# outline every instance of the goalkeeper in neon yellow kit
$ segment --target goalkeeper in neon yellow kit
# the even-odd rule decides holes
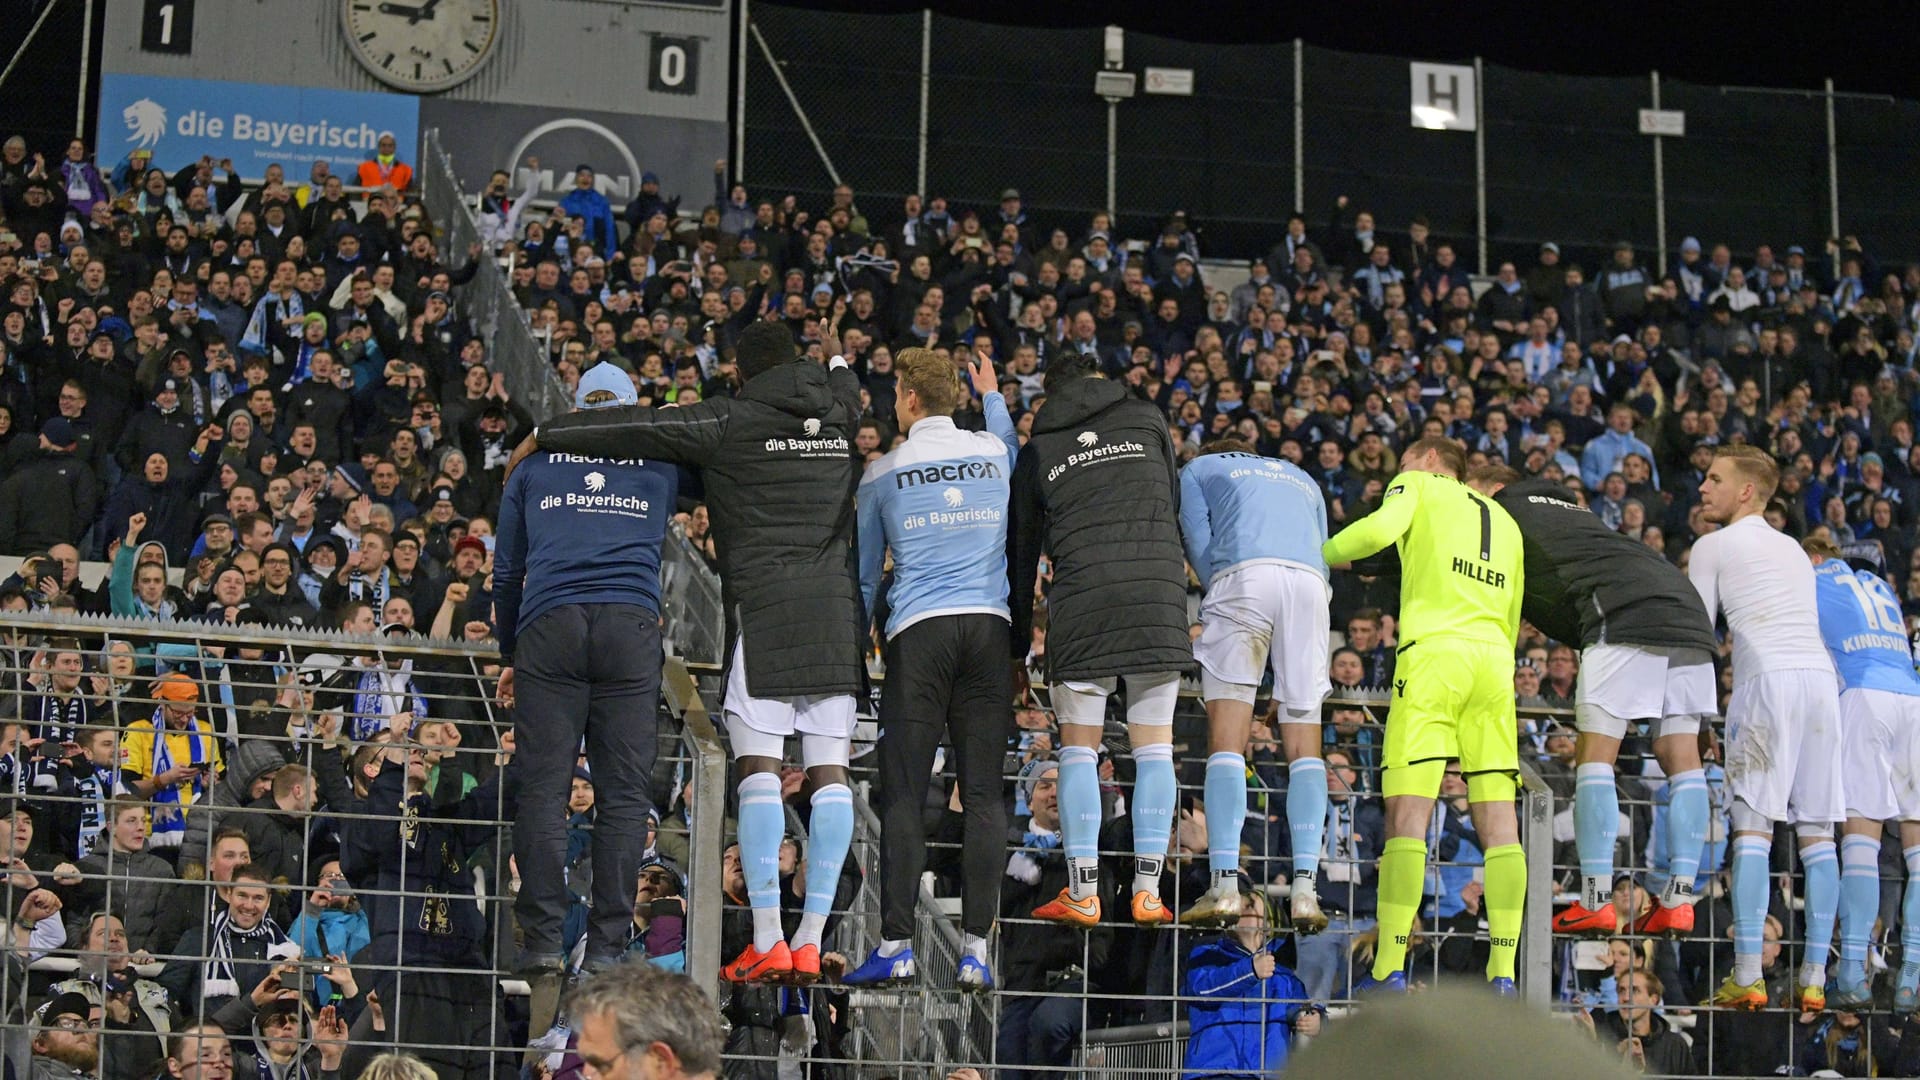
[[[1322,549],[1329,565],[1344,564],[1398,544],[1402,567],[1399,643],[1383,760],[1388,835],[1378,874],[1378,948],[1370,977],[1360,983],[1362,990],[1404,991],[1407,941],[1421,903],[1427,856],[1425,839],[1447,761],[1457,758],[1468,785],[1471,816],[1485,856],[1484,894],[1491,945],[1488,976],[1497,992],[1511,996],[1527,875],[1515,808],[1518,761],[1512,668],[1523,593],[1522,538],[1507,512],[1463,483],[1466,456],[1458,443],[1429,437],[1409,446],[1378,510],[1336,534]]]

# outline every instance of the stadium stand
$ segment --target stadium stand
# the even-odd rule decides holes
[[[1565,262],[1556,243],[1476,279],[1423,226],[1396,233],[1345,197],[1251,261],[1210,260],[1184,215],[1124,237],[1109,216],[1039,221],[1012,187],[979,207],[918,195],[886,207],[843,184],[818,206],[732,184],[718,162],[711,202],[645,191],[623,210],[614,251],[593,243],[579,214],[519,202],[511,175],[464,194],[430,138],[407,190],[241,181],[206,161],[171,175],[124,161],[108,172],[9,140],[0,155],[0,600],[0,764],[8,929],[0,1003],[8,1070],[37,1077],[228,1076],[220,1067],[356,1076],[380,1050],[410,1050],[447,1079],[520,1069],[560,1078],[582,1069],[564,1027],[530,1032],[527,987],[512,977],[511,721],[493,695],[492,532],[509,455],[535,424],[563,412],[583,371],[608,363],[629,375],[642,404],[683,406],[739,390],[732,343],[753,322],[776,321],[817,361],[837,342],[864,387],[854,453],[868,463],[898,445],[894,356],[908,348],[991,358],[1022,441],[1045,401],[1047,366],[1076,353],[1162,413],[1182,463],[1225,435],[1300,466],[1320,488],[1332,532],[1380,507],[1407,444],[1426,435],[1458,440],[1469,458],[1560,485],[1611,528],[1684,569],[1708,522],[1697,491],[1722,444],[1760,446],[1782,471],[1765,521],[1794,538],[1819,538],[1887,583],[1906,626],[1920,616],[1914,529],[1920,506],[1920,265],[1893,264],[1849,236],[1804,246],[1789,237],[1690,237],[1664,267],[1622,242],[1592,267]],[[714,974],[750,935],[717,713],[726,631],[709,512],[689,472],[665,555],[663,603],[670,657],[648,862],[636,887],[631,960],[685,970],[716,991],[728,1027],[726,1075],[1207,1075],[1268,1069],[1345,1018],[1375,941],[1384,725],[1399,645],[1397,570],[1365,562],[1330,581],[1331,684],[1322,731],[1330,804],[1318,889],[1329,930],[1296,938],[1282,917],[1293,878],[1287,766],[1265,694],[1247,748],[1246,916],[1221,934],[1109,922],[1081,935],[1028,918],[1064,882],[1051,703],[1019,699],[1002,772],[1010,827],[991,995],[958,992],[961,811],[949,762],[921,792],[932,852],[917,906],[915,985],[854,989],[834,984],[881,936],[872,707],[855,737],[856,826],[816,987],[718,986]],[[1668,806],[1648,732],[1630,732],[1620,762],[1615,935],[1550,938],[1549,907],[1578,899],[1573,718],[1580,647],[1524,626],[1515,652],[1523,841],[1532,869],[1521,988],[1640,1071],[1658,1075],[1920,1075],[1920,1032],[1895,1005],[1892,970],[1912,961],[1898,894],[1909,861],[1896,828],[1875,837],[1884,918],[1870,945],[1873,1002],[1857,1012],[1803,1008],[1794,974],[1808,943],[1805,882],[1782,855],[1768,889],[1761,1011],[1703,1006],[1732,965],[1727,773],[1709,752],[1711,815],[1692,932],[1675,940],[1633,933]],[[1458,770],[1444,778],[1409,967],[1417,984],[1479,984],[1488,951],[1481,849]],[[1176,912],[1206,891],[1206,724],[1189,677],[1173,723],[1181,799],[1162,889]],[[1102,889],[1125,910],[1132,765],[1117,709],[1100,748]],[[782,906],[790,930],[807,889],[806,776],[783,770]],[[593,828],[594,781],[583,759],[568,822],[572,893]],[[1043,686],[1048,644],[1044,571],[1024,667]],[[1723,714],[1735,679],[1725,643],[1714,659]],[[968,396],[954,422],[983,431],[981,400]],[[583,898],[568,921],[570,950],[586,924]]]

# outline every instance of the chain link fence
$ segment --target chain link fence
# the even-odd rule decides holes
[[[571,403],[543,348],[529,329],[525,314],[516,301],[506,272],[493,259],[482,256],[475,278],[456,291],[456,303],[480,340],[487,343],[490,366],[505,375],[509,393],[538,423],[567,412]],[[422,200],[440,233],[440,247],[452,258],[470,258],[481,237],[470,198],[462,192],[450,156],[442,149],[438,129],[428,129],[423,139],[420,173]]]
[[[1909,133],[1920,116],[1920,102],[1878,96],[1700,85],[1661,75],[1658,107],[1686,112],[1686,135],[1664,138],[1664,196],[1656,179],[1652,137],[1639,133],[1638,111],[1655,105],[1653,78],[1556,75],[1489,64],[1480,71],[1480,132],[1419,130],[1410,122],[1409,59],[1471,65],[1469,56],[1392,57],[1295,44],[1200,44],[1129,32],[1124,69],[1142,75],[1148,67],[1192,71],[1192,95],[1138,93],[1113,108],[1114,195],[1108,197],[1109,109],[1092,86],[1104,58],[1101,29],[1010,27],[927,13],[858,14],[760,3],[748,9],[754,42],[746,52],[743,177],[757,197],[799,196],[802,209],[823,205],[835,178],[851,185],[875,229],[897,224],[901,197],[920,190],[990,216],[1004,187],[1019,188],[1032,219],[1082,238],[1092,213],[1111,209],[1126,236],[1151,236],[1173,210],[1187,210],[1208,254],[1238,258],[1265,253],[1296,208],[1323,229],[1339,195],[1376,214],[1380,229],[1399,234],[1416,215],[1469,257],[1484,238],[1491,262],[1530,255],[1549,239],[1591,268],[1622,238],[1649,253],[1671,252],[1687,234],[1730,245],[1744,257],[1759,243],[1821,250],[1836,205],[1842,228],[1884,259],[1920,257],[1920,221],[1905,212],[1899,179],[1920,163]],[[1656,207],[1664,197],[1667,236],[1658,235]]]

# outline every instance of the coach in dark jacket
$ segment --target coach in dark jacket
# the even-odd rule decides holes
[[[1178,526],[1176,465],[1164,415],[1149,402],[1132,396],[1124,385],[1096,376],[1094,367],[1063,356],[1048,372],[1045,407],[1035,414],[1030,440],[1017,458],[1012,484],[1012,520],[1009,532],[1013,647],[1018,657],[1026,656],[1031,638],[1034,584],[1042,550],[1051,558],[1053,582],[1048,595],[1048,679],[1054,683],[1142,673],[1178,672],[1192,665],[1185,590],[1185,564]]]
[[[755,326],[742,334],[740,364],[746,383],[738,397],[711,399],[686,408],[616,407],[562,416],[535,429],[537,448],[581,455],[654,458],[702,468],[727,610],[745,640],[747,689],[757,698],[858,694],[862,688],[862,612],[850,560],[854,515],[851,493],[857,474],[850,442],[861,413],[858,378],[843,364],[830,371],[794,356],[790,339],[783,346],[787,360],[760,366],[750,360],[749,334],[772,334]]]
[[[1046,550],[1054,573],[1048,600],[1048,679],[1061,734],[1060,801],[1069,883],[1057,898],[1033,912],[1040,919],[1083,927],[1099,919],[1097,836],[1100,818],[1096,754],[1109,697],[1124,677],[1136,778],[1131,801],[1135,862],[1131,917],[1138,926],[1172,921],[1158,894],[1177,795],[1171,736],[1179,673],[1192,664],[1174,454],[1166,419],[1156,406],[1098,375],[1096,359],[1077,354],[1057,358],[1046,375],[1046,404],[1035,416],[1030,439],[1017,458],[1011,485],[1009,534],[1013,657],[1017,664],[1029,650],[1038,558]]]

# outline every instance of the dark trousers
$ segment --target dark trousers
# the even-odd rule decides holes
[[[552,608],[520,631],[514,657],[516,755],[524,772],[514,827],[514,852],[523,885],[514,905],[529,953],[559,953],[565,915],[571,903],[564,870],[567,845],[567,808],[573,771],[583,736],[595,790],[595,821],[592,833],[592,913],[587,934],[587,958],[613,959],[622,955],[631,923],[639,863],[645,849],[651,778],[657,747],[657,716],[662,656],[657,614],[637,604],[574,604]]]
[[[1073,978],[1053,987],[1054,993],[1009,995],[1003,997],[996,1040],[995,1056],[1000,1076],[1041,1080],[1060,1074],[1050,1071],[1025,1071],[1007,1066],[1062,1066],[1071,1064],[1073,1049],[1084,1032],[1086,1001],[1079,997],[1084,982]]]
[[[878,807],[886,842],[882,847],[882,935],[889,940],[911,940],[920,879],[927,859],[924,814],[931,767],[944,732],[950,739],[965,819],[962,849],[962,927],[968,933],[985,937],[996,915],[1006,842],[1001,772],[1010,731],[1012,693],[1007,620],[988,614],[938,616],[913,624],[890,640],[879,716],[884,730],[878,746],[880,785]]]

